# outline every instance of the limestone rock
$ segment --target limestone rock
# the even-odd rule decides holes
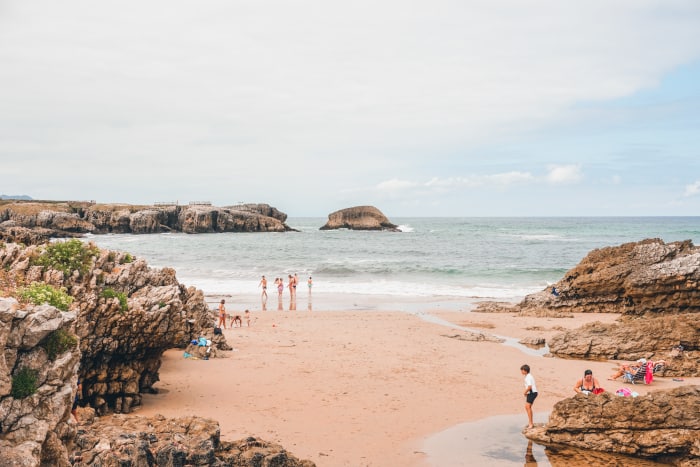
[[[58,331],[71,334],[75,315],[47,306],[21,308],[14,299],[0,298],[0,389],[0,461],[1,465],[37,466],[41,464],[61,466],[67,465],[67,456],[62,440],[74,435],[74,428],[68,422],[74,394],[77,371],[80,360],[80,351],[76,345],[60,348],[57,354],[50,356],[43,343],[48,335]],[[11,390],[15,380],[25,382],[25,389],[34,386],[34,390],[25,392],[23,398]],[[27,373],[35,384],[27,383]]]
[[[11,345],[18,345],[16,341],[21,339],[25,346],[33,346],[48,333],[59,317],[75,316],[75,333],[78,337],[81,352],[80,378],[83,383],[83,404],[90,404],[101,414],[111,412],[128,413],[141,403],[141,393],[153,391],[152,387],[157,381],[163,351],[172,348],[184,348],[193,339],[205,337],[211,340],[217,350],[231,350],[223,335],[214,335],[214,319],[200,290],[179,284],[172,268],[152,269],[144,260],[130,258],[126,253],[101,250],[87,273],[65,276],[62,272],[46,267],[30,265],[29,258],[40,254],[43,245],[26,247],[8,242],[0,250],[0,261],[10,277],[23,277],[28,281],[39,281],[59,287],[65,287],[74,300],[70,313],[57,312],[51,307],[36,307],[30,317],[15,325],[15,332],[8,339]]]
[[[396,225],[392,224],[384,214],[378,208],[371,206],[358,206],[340,210],[329,214],[327,223],[319,229],[321,230],[344,229],[359,230],[378,230],[399,231]]]
[[[700,376],[700,353],[697,348],[700,334],[700,322],[696,313],[665,316],[652,316],[640,318],[623,318],[618,323],[606,324],[598,322],[590,323],[578,329],[564,332],[551,338],[549,342],[549,349],[553,355],[569,358],[599,360],[610,359],[634,361],[640,358],[655,361],[664,360],[666,364],[662,376]],[[683,352],[672,351],[679,344],[683,346]]]
[[[79,459],[74,465],[78,467],[93,465],[141,465],[180,466],[185,465],[246,467],[254,465],[264,467],[314,467],[314,463],[308,460],[299,460],[279,445],[250,437],[232,442],[221,440],[219,424],[213,420],[192,416],[170,419],[161,416],[147,417],[115,415],[96,418],[81,411],[81,421],[74,445],[74,459]]]
[[[128,233],[143,234],[173,231],[191,233],[218,232],[282,232],[294,230],[285,224],[287,215],[266,204],[244,204],[236,206],[218,207],[202,204],[180,206],[175,204],[171,205],[144,206],[121,204],[97,204],[85,202],[23,202],[17,201],[0,205],[0,238],[34,244],[38,241],[25,242],[26,233],[10,229],[20,228],[48,230],[51,237],[73,236],[90,232],[97,234],[110,233]]]
[[[545,308],[557,311],[582,312],[611,312],[631,315],[689,313],[700,313],[700,248],[694,246],[690,241],[666,243],[659,239],[648,239],[642,241],[593,250],[575,267],[567,272],[561,280],[552,286],[558,291],[554,295],[549,287],[541,292],[527,296],[519,305],[521,312]]]
[[[648,239],[642,241],[593,250],[575,267],[566,273],[562,280],[542,291],[529,295],[516,305],[484,302],[477,305],[476,312],[515,312],[525,315],[563,317],[575,312],[611,312],[623,314],[618,323],[607,324],[595,323],[553,337],[549,343],[550,353],[560,357],[586,359],[611,359],[634,360],[641,358],[666,361],[665,376],[700,376],[700,326],[698,318],[700,310],[700,249],[689,241],[666,243],[658,239]],[[684,349],[681,355],[672,355],[672,349],[680,345]]]
[[[525,436],[538,443],[547,446],[565,445],[587,450],[622,454],[665,462],[675,465],[696,465],[700,460],[700,416],[700,386],[690,385],[666,391],[656,391],[640,397],[620,397],[609,391],[599,395],[579,394],[556,403],[546,425],[525,431]]]

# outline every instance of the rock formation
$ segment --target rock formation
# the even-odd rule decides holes
[[[698,319],[700,308],[700,248],[694,246],[690,241],[666,243],[659,239],[648,239],[643,241],[593,250],[575,267],[566,273],[560,281],[540,292],[528,296],[516,305],[491,303],[480,304],[475,311],[506,311],[531,315],[564,316],[574,312],[610,312],[623,314],[618,323],[608,324],[595,323],[554,337],[549,343],[550,352],[559,357],[586,359],[617,359],[634,360],[641,358],[667,361],[666,376],[700,376],[700,323]],[[671,350],[680,344],[682,352],[678,353]]]
[[[78,372],[83,383],[83,403],[91,405],[101,414],[113,411],[127,413],[141,403],[141,393],[152,391],[153,384],[157,382],[163,351],[172,348],[184,348],[192,340],[202,336],[210,339],[219,350],[230,349],[223,335],[214,335],[214,318],[206,303],[202,292],[192,287],[188,288],[178,282],[172,268],[157,269],[149,268],[145,261],[131,258],[128,254],[94,248],[95,254],[85,272],[75,270],[67,274],[59,270],[36,264],[36,259],[47,246],[25,246],[13,243],[0,245],[0,262],[7,277],[14,278],[20,285],[40,282],[64,289],[75,299],[70,310],[76,314],[74,326],[82,355]]]
[[[44,305],[21,309],[15,300],[0,298],[0,385],[0,464],[10,466],[30,466],[38,464],[64,466],[68,456],[64,443],[75,435],[75,428],[68,423],[81,355],[75,344],[49,353],[47,343],[58,333],[72,334],[71,330],[76,317],[74,313],[60,311],[52,306]]]
[[[221,440],[217,421],[191,416],[168,420],[161,416],[146,418],[129,415],[112,415],[96,418],[94,409],[88,407],[76,409],[80,422],[76,425],[70,414],[82,355],[75,339],[61,348],[48,344],[58,332],[71,337],[77,316],[48,305],[22,307],[13,299],[0,298],[0,421],[0,466],[55,466],[154,465],[245,466],[314,467],[312,461],[300,461],[279,445],[250,437],[239,441],[229,442]]]
[[[573,446],[581,449],[614,453],[650,459],[674,465],[700,465],[700,394],[700,386],[681,386],[672,390],[652,392],[644,396],[632,397],[621,397],[609,392],[598,395],[579,394],[556,403],[546,425],[524,431],[526,437],[544,446]]]
[[[327,223],[319,229],[321,230],[344,229],[359,230],[376,230],[399,231],[396,225],[392,224],[382,212],[373,206],[358,206],[340,210],[329,214]]]
[[[77,236],[86,233],[102,234],[107,233],[132,233],[136,234],[166,232],[172,231],[190,233],[235,232],[281,232],[293,230],[285,224],[287,215],[266,204],[245,204],[237,206],[218,207],[207,204],[197,204],[182,206],[176,204],[166,205],[143,206],[120,204],[96,204],[84,202],[35,202],[15,201],[0,204],[0,237],[11,238],[10,230],[19,228],[40,229],[50,232],[51,237]],[[20,233],[15,231],[14,238]]]
[[[216,421],[192,416],[168,419],[161,416],[145,417],[118,415],[95,418],[89,409],[80,411],[80,421],[71,456],[75,467],[96,465],[169,466],[181,466],[185,465],[243,467],[255,466],[268,467],[314,467],[313,462],[296,458],[279,445],[251,437],[231,442],[221,440],[219,426]]]

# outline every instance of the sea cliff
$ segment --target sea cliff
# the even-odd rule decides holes
[[[234,206],[216,207],[207,203],[183,205],[173,204],[143,205],[113,204],[99,204],[87,202],[0,201],[0,238],[15,239],[23,233],[28,240],[33,236],[24,229],[30,229],[37,239],[36,243],[51,237],[63,237],[78,236],[82,234],[127,233],[139,234],[167,232],[201,233],[224,232],[281,232],[293,230],[285,224],[287,215],[266,204],[243,204]]]

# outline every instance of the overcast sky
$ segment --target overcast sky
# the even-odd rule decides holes
[[[209,201],[220,206],[244,202],[268,203],[292,216],[324,216],[335,210],[357,205],[375,205],[388,216],[475,216],[700,215],[700,1],[600,0],[312,1],[266,0],[148,1],[0,0],[0,195],[28,195],[36,199],[68,199],[149,204],[158,201]]]

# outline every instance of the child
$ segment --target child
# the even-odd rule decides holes
[[[525,377],[524,381],[525,387],[524,394],[526,398],[525,409],[528,416],[528,424],[527,428],[534,428],[533,420],[532,405],[538,394],[537,389],[534,378],[530,372],[530,368],[528,364],[521,365],[521,372]]]
[[[244,313],[246,314],[244,314],[247,324],[247,326],[250,327],[250,317],[251,319],[250,313],[248,309],[246,309]]]

